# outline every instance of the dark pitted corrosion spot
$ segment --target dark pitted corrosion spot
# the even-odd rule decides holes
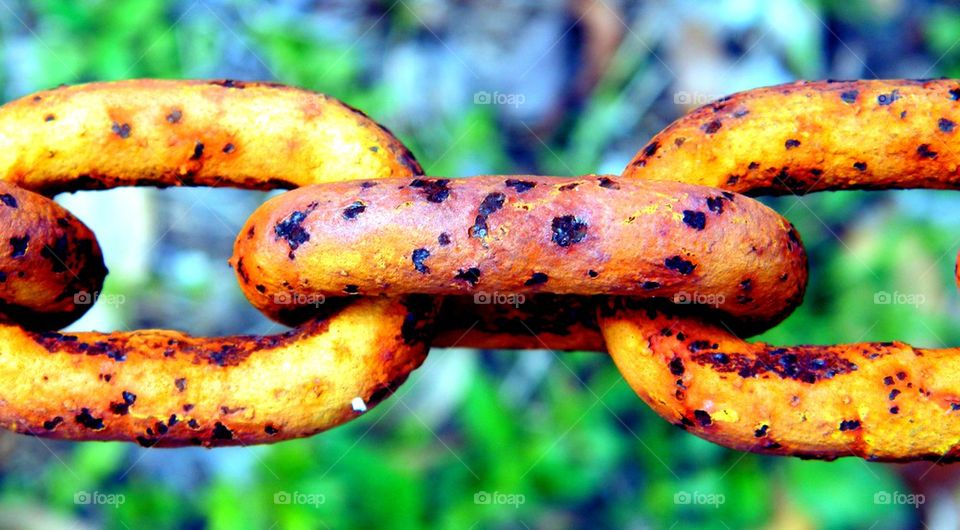
[[[853,167],[859,171],[866,171],[867,167],[867,163],[858,161],[853,164]]]
[[[669,368],[672,375],[678,376],[682,375],[685,370],[682,360],[678,357],[674,357],[669,364]]]
[[[424,260],[430,256],[430,252],[424,248],[419,248],[412,251],[412,261],[414,266],[417,271],[423,274],[428,274],[430,271],[429,267],[424,264]]]
[[[577,182],[572,182],[574,183],[571,183],[559,186],[558,189],[560,191],[572,191],[576,189],[579,185],[581,183]]]
[[[712,424],[712,419],[708,412],[698,409],[694,411],[695,418],[702,427],[706,427]]]
[[[502,208],[505,200],[505,195],[499,192],[495,192],[487,195],[478,207],[478,215],[476,216],[474,225],[469,229],[469,236],[472,237],[482,239],[488,235],[488,229],[487,220],[488,216],[494,213]]]
[[[65,420],[60,416],[56,416],[50,420],[44,421],[43,428],[48,431],[52,431]]]
[[[9,207],[14,208],[18,208],[18,203],[16,199],[13,195],[9,194],[2,194],[0,197],[0,202]]]
[[[595,278],[599,276],[599,274],[597,271],[590,269],[592,270],[588,270],[587,273],[590,278]]]
[[[230,154],[234,152],[235,150],[235,145],[232,143],[228,143],[223,147],[222,152],[225,154]]]
[[[960,100],[960,87],[949,90],[949,97],[950,99],[955,101]]]
[[[720,196],[714,197],[708,197],[706,200],[707,206],[710,211],[718,215],[722,214],[724,205],[723,206],[724,197]]]
[[[801,145],[801,141],[794,139],[788,139],[785,143],[785,148],[788,150],[798,147]]]
[[[22,237],[11,237],[9,241],[11,246],[11,251],[10,258],[16,258],[24,256],[29,244],[30,238],[29,234]]]
[[[506,187],[512,188],[518,193],[523,193],[535,187],[536,183],[534,182],[515,179],[507,179],[505,182]]]
[[[55,120],[55,116],[52,114],[47,114],[44,119],[45,122],[51,122]]]
[[[843,101],[848,104],[852,104],[855,103],[857,98],[859,94],[859,90],[851,90],[842,92],[840,96]]]
[[[427,201],[434,203],[441,203],[450,196],[448,187],[449,179],[415,179],[410,183],[410,187],[420,189]]]
[[[949,133],[953,131],[956,125],[955,122],[945,118],[940,118],[938,121],[938,127],[941,132]]]
[[[706,218],[704,212],[689,210],[683,210],[683,223],[690,227],[697,230],[703,230],[705,227]]]
[[[495,192],[487,195],[483,200],[478,208],[478,213],[481,215],[487,216],[494,213],[502,208],[505,200],[505,195],[499,192]]]
[[[445,233],[441,233],[438,237],[438,244],[441,246],[445,246],[450,244],[451,240],[448,234],[444,232]]]
[[[619,190],[620,186],[618,182],[608,177],[600,177],[598,180],[600,187],[608,189]]]
[[[856,364],[826,349],[808,350],[793,348],[778,348],[776,349],[764,349],[754,355],[745,355],[741,353],[726,353],[722,356],[717,352],[708,352],[696,353],[690,358],[695,362],[704,366],[708,366],[721,373],[735,373],[744,378],[755,378],[771,372],[784,379],[789,379],[811,384],[857,370]]]
[[[880,94],[877,98],[878,104],[882,106],[887,106],[900,99],[899,90],[895,89],[889,94]]]
[[[930,150],[929,144],[921,144],[917,149],[917,153],[921,158],[932,159],[936,158],[938,155],[938,153]]]
[[[894,400],[901,392],[897,389],[892,389],[888,396],[888,400]]]
[[[174,381],[176,389],[177,388],[179,392],[183,392],[186,388],[186,384],[187,384],[186,378],[178,378]]]
[[[267,435],[272,436],[278,434],[279,430],[275,427],[269,424],[267,424],[264,429],[264,431]]]
[[[643,148],[643,157],[651,157],[656,153],[659,148],[659,142],[653,141]]]
[[[195,143],[193,152],[189,160],[200,160],[203,154],[204,150],[204,145],[201,141],[196,141]]]
[[[121,124],[116,122],[113,122],[111,129],[113,133],[120,137],[121,139],[125,139],[129,137],[131,132],[131,126],[126,123]]]
[[[719,345],[706,340],[696,340],[691,342],[688,346],[688,350],[693,353],[695,353],[704,350],[714,350],[718,349]]]
[[[714,134],[722,127],[722,123],[718,120],[715,120],[703,125],[701,128],[706,134]]]
[[[661,283],[654,281],[643,281],[641,284],[641,288],[645,290],[652,290],[657,289],[661,287]]]
[[[160,441],[155,438],[149,438],[141,435],[136,437],[136,443],[142,447],[149,448],[154,446]]]
[[[310,239],[310,235],[302,225],[308,214],[317,206],[314,202],[304,211],[294,211],[286,218],[277,223],[274,228],[275,236],[275,240],[283,239],[287,242],[290,249],[289,257],[293,260],[293,251]]]
[[[475,286],[478,282],[480,277],[481,272],[479,268],[472,267],[465,270],[461,269],[454,277],[455,281],[456,280],[464,281],[471,284],[471,286]]]
[[[572,215],[564,215],[566,216],[556,217],[552,220],[552,241],[563,248],[580,242],[586,237],[588,227],[587,223]]]
[[[678,272],[683,275],[687,275],[693,272],[696,267],[693,263],[678,256],[675,256],[664,259],[664,263],[667,268]]]
[[[353,295],[354,294],[358,294],[359,290],[358,285],[352,284],[347,284],[344,288],[344,293]]]
[[[861,425],[859,420],[842,420],[839,426],[839,431],[849,431],[856,430],[860,429]]]
[[[226,88],[244,89],[247,85],[242,81],[230,79],[224,79],[222,80],[216,80],[210,81],[210,84],[220,86]]]
[[[224,424],[220,422],[216,422],[212,434],[212,439],[217,440],[229,440],[233,438],[233,434],[231,430],[224,425]]]
[[[178,109],[173,109],[166,117],[166,121],[171,124],[177,123],[181,120],[182,116],[182,111]]]
[[[482,239],[488,235],[488,226],[486,222],[487,217],[483,215],[476,215],[475,222],[468,231],[468,236],[473,238]]]
[[[769,427],[765,424],[762,425],[762,426],[754,431],[754,435],[756,438],[760,438],[766,436]]]
[[[523,284],[526,286],[531,286],[545,284],[549,279],[547,274],[540,272],[534,272],[528,280]]]
[[[103,419],[94,417],[88,408],[82,408],[80,414],[75,416],[75,422],[80,425],[88,429],[97,430],[103,430],[104,426]]]
[[[364,212],[367,206],[361,201],[356,201],[343,210],[342,217],[346,220],[352,220],[356,218],[359,214]]]
[[[122,394],[122,402],[110,402],[110,411],[118,415],[124,415],[128,414],[130,406],[134,404],[137,396],[131,392],[123,391]]]

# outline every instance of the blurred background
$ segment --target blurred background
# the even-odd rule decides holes
[[[618,2],[613,0],[394,1],[100,0],[0,0],[0,93],[4,102],[57,84],[142,77],[271,80],[328,93],[362,109],[394,131],[413,151],[430,175],[618,173],[654,133],[692,108],[734,91],[799,79],[960,76],[960,10],[950,2],[890,0],[852,1],[755,0]],[[392,398],[359,420],[313,438],[261,448],[163,450],[113,443],[76,444],[0,434],[0,528],[571,528],[960,528],[955,468],[926,463],[898,467],[845,459],[830,463],[736,453],[703,441],[660,420],[636,397],[604,354],[438,349]],[[927,347],[960,346],[960,304],[952,280],[960,217],[960,197],[954,192],[836,192],[766,201],[798,226],[811,256],[812,277],[804,305],[763,339],[787,344],[896,339]],[[247,306],[225,261],[242,222],[267,195],[253,192],[203,189],[125,189],[67,195],[57,198],[98,233],[111,272],[100,303],[72,329],[180,328],[194,334],[273,333],[281,330]]]

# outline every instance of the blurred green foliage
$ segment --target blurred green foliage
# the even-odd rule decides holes
[[[36,505],[111,528],[446,528],[565,528],[569,527],[750,528],[807,524],[824,528],[898,528],[916,524],[918,515],[911,506],[875,504],[876,492],[908,491],[892,467],[845,459],[830,464],[731,452],[671,427],[643,405],[604,355],[591,353],[550,354],[548,367],[533,381],[530,396],[513,397],[502,381],[520,362],[518,352],[461,352],[438,350],[395,396],[360,420],[314,438],[264,447],[211,451],[164,452],[117,445],[19,441],[41,460],[40,465],[19,464],[17,451],[3,469],[1,507]],[[257,2],[169,2],[157,0],[41,0],[0,13],[0,31],[11,67],[0,71],[8,98],[62,83],[141,77],[231,77],[238,62],[244,73],[333,94],[388,124],[413,150],[431,175],[518,172],[498,109],[474,105],[457,114],[434,113],[428,127],[402,112],[393,87],[370,79],[366,46],[307,30],[275,8],[257,13]],[[958,204],[949,193],[917,192],[904,199],[890,193],[841,193],[767,200],[799,227],[811,256],[812,274],[806,302],[793,316],[761,339],[786,344],[898,339],[929,346],[960,345],[960,330],[950,322],[959,307],[951,283],[957,226],[918,204],[942,199],[940,212]],[[642,147],[647,138],[622,138],[622,119],[641,120],[638,104],[654,107],[663,99],[636,97],[636,77],[657,67],[657,61],[629,38],[589,97],[558,134],[527,145],[538,173],[575,174],[597,171],[610,157],[606,147],[619,141]],[[931,75],[960,75],[960,18],[957,7],[936,6],[923,14],[922,51],[936,63]],[[461,359],[468,368],[452,411],[421,418],[416,406],[427,402],[413,389],[438,382],[427,375],[444,361]],[[789,45],[784,59],[798,75],[817,76],[828,61],[823,43],[831,36],[819,30]],[[819,17],[866,30],[886,22],[864,2],[809,2]],[[409,8],[373,3],[385,12],[378,34],[391,46],[424,35]],[[74,503],[78,490],[121,494],[125,501],[117,507]],[[881,291],[924,294],[923,306],[875,304],[874,295]],[[15,59],[9,53],[14,38],[27,38],[32,44]],[[716,502],[683,504],[685,494],[711,497]]]

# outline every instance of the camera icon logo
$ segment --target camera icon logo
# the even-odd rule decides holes
[[[289,305],[293,303],[293,296],[289,293],[281,292],[275,294],[273,298],[274,303],[278,305]]]
[[[279,491],[274,494],[274,504],[281,505],[289,505],[292,501],[292,497],[290,493],[285,491]]]
[[[474,94],[474,104],[486,105],[491,104],[492,100],[492,96],[490,92],[486,91],[479,91]]]
[[[74,504],[81,505],[87,505],[92,503],[92,497],[90,493],[86,491],[77,491],[74,495]]]
[[[92,304],[94,300],[94,296],[90,293],[84,290],[74,293],[73,300],[75,305],[88,305]]]
[[[892,503],[892,496],[890,492],[886,491],[877,491],[874,496],[874,504],[879,505],[888,505]]]
[[[484,491],[477,491],[474,496],[474,503],[480,505],[491,504],[492,500],[492,496],[488,492]]]
[[[686,505],[692,503],[692,496],[689,492],[681,491],[674,494],[674,504],[682,505]]]

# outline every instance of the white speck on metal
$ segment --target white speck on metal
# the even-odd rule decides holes
[[[360,397],[354,397],[351,403],[352,408],[355,412],[359,413],[366,412],[367,408],[365,401]]]

